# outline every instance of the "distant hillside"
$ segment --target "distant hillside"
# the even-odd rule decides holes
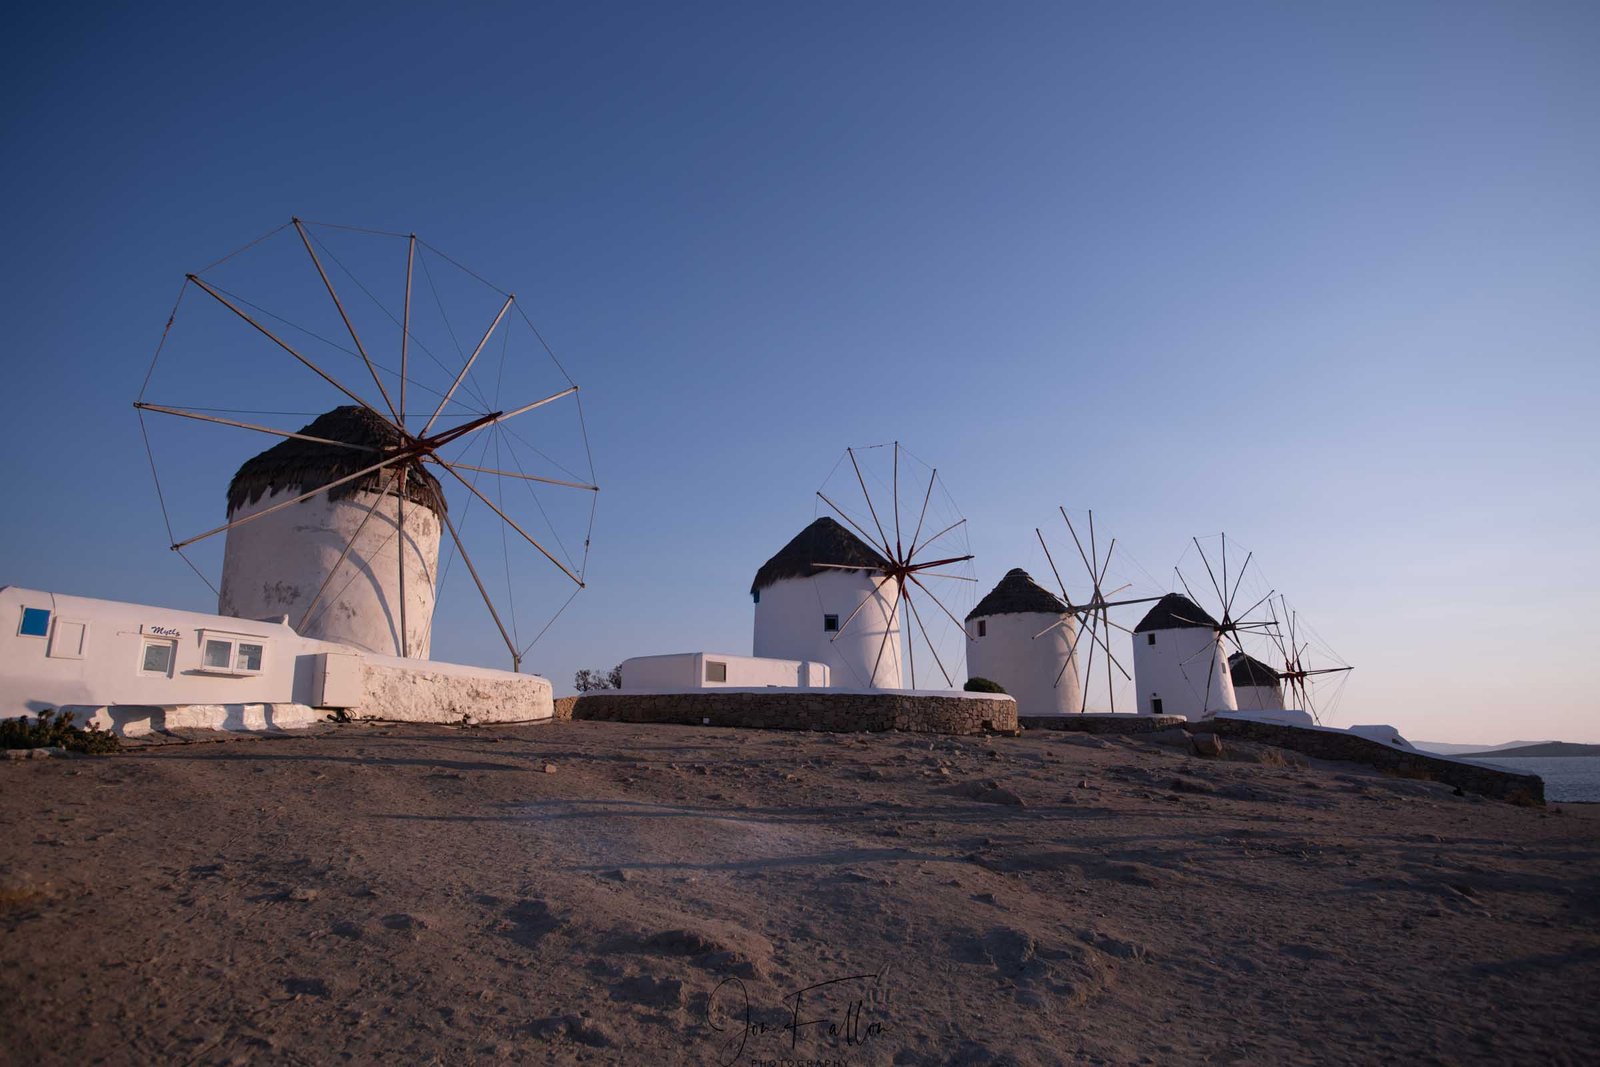
[[[1600,744],[1587,744],[1563,742],[1546,742],[1520,746],[1460,754],[1468,758],[1477,757],[1492,757],[1497,759],[1512,758],[1557,757],[1600,757]]]
[[[1455,757],[1470,754],[1481,754],[1552,742],[1544,741],[1515,740],[1495,745],[1450,743],[1419,741],[1413,743],[1415,747],[1424,751]]]

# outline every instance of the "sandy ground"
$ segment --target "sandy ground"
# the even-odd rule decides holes
[[[1233,749],[1231,761],[1202,760],[1142,743],[1033,732],[1018,740],[815,734],[569,723],[509,729],[350,726],[316,737],[173,746],[104,758],[0,763],[0,952],[0,1058],[9,1063],[1063,1063],[1591,1063],[1600,1045],[1600,812],[1581,806],[1521,809],[1343,765],[1285,766],[1274,750]]]

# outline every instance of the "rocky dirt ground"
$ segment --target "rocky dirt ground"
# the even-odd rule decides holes
[[[1592,1063],[1600,1038],[1600,813],[1584,805],[1529,809],[1452,795],[1448,788],[1236,745],[1220,760],[1140,742],[1031,731],[1020,739],[783,733],[575,722],[520,728],[349,727],[301,738],[171,746],[108,757],[0,763],[0,995],[0,1058],[9,1063],[765,1063],[923,1064],[1184,1063]]]

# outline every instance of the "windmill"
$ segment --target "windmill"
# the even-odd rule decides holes
[[[1346,675],[1355,668],[1346,664],[1328,667],[1306,667],[1306,655],[1312,648],[1312,642],[1295,611],[1288,606],[1284,597],[1279,595],[1275,605],[1269,598],[1268,605],[1274,624],[1263,632],[1269,636],[1283,665],[1276,673],[1280,682],[1297,702],[1297,706],[1310,714],[1320,726],[1321,720],[1316,704],[1315,680],[1335,675]]]
[[[964,656],[965,625],[945,602],[954,601],[964,610],[975,582],[966,535],[966,518],[960,515],[936,471],[896,443],[848,449],[816,495],[821,505],[863,539],[880,558],[869,563],[816,563],[819,568],[864,574],[872,583],[872,592],[841,620],[829,641],[845,639],[870,605],[886,605],[892,624],[882,626],[869,677],[875,677],[898,632],[907,635],[904,648],[911,689],[916,689],[916,637],[920,636],[947,688],[954,688],[959,672],[957,656]],[[930,608],[931,628],[918,601]],[[954,627],[955,639],[943,622],[946,618]]]
[[[1225,648],[1224,642],[1232,643],[1241,654],[1248,654],[1240,640],[1240,633],[1270,634],[1276,630],[1273,620],[1251,620],[1247,617],[1270,600],[1275,591],[1270,590],[1242,612],[1235,613],[1235,606],[1253,558],[1253,552],[1248,552],[1243,563],[1230,576],[1227,537],[1222,533],[1219,565],[1215,568],[1197,537],[1191,539],[1203,565],[1220,611],[1215,618],[1203,608],[1190,614],[1180,605],[1172,614],[1174,621],[1194,627],[1212,630],[1212,643],[1180,661],[1179,668],[1188,667],[1203,655],[1209,655],[1205,686],[1201,691],[1205,715],[1234,708],[1213,707],[1219,665],[1225,677],[1227,669],[1226,658],[1218,653]],[[1180,569],[1175,567],[1174,572],[1190,603],[1199,609],[1202,600],[1195,594]]]
[[[1113,629],[1132,634],[1131,630],[1111,620],[1109,609],[1154,601],[1160,597],[1140,597],[1115,600],[1108,599],[1131,587],[1129,582],[1107,591],[1104,586],[1116,546],[1116,537],[1111,538],[1103,557],[1099,553],[1093,510],[1088,511],[1087,533],[1089,544],[1087,550],[1065,508],[1057,506],[1089,578],[1091,593],[1086,601],[1074,603],[1041,530],[1036,527],[1036,535],[1061,591],[1061,596],[1068,609],[1068,616],[1035,635],[1035,640],[1070,622],[1076,623],[1076,632],[1071,639],[1067,655],[1054,682],[1058,687],[1069,670],[1076,670],[1078,643],[1086,631],[1090,638],[1089,650],[1080,683],[1080,713],[1086,712],[1097,647],[1103,655],[1102,671],[1105,675],[1110,713],[1116,713],[1115,679],[1113,668],[1129,682],[1133,679],[1111,650],[1109,639]]]
[[[300,631],[403,657],[425,658],[432,638],[435,600],[454,597],[446,580],[459,557],[515,669],[584,585],[597,492],[578,388],[516,299],[416,235],[293,220],[185,278],[135,403],[171,548],[217,594],[222,614],[282,616]],[[194,534],[214,505],[181,487],[210,484],[232,468],[227,521]],[[474,529],[477,546],[501,550],[497,576],[469,553],[467,522],[475,512],[489,516]],[[224,540],[221,587],[208,575]],[[503,576],[506,599],[498,605],[488,586]],[[441,534],[451,547],[442,568],[436,565]],[[252,457],[249,440],[280,442]],[[534,596],[554,611],[529,610]]]

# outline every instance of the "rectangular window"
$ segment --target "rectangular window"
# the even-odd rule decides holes
[[[839,616],[835,614],[828,614],[824,616],[824,631],[832,633],[839,631]]]
[[[142,672],[154,673],[170,677],[175,654],[175,643],[167,641],[148,641],[144,643],[141,665]]]
[[[986,620],[977,620],[977,636],[981,638],[986,636]]]
[[[1156,642],[1156,636],[1153,632],[1147,634],[1147,645],[1154,645]]]
[[[51,613],[48,609],[23,607],[18,635],[44,638],[48,636]]]
[[[57,617],[53,624],[47,655],[52,658],[71,659],[83,659],[86,645],[88,624],[81,621],[73,621]]]
[[[200,668],[202,672],[240,675],[261,673],[266,643],[261,640],[231,635],[221,636],[202,632],[202,658]]]
[[[727,681],[727,666],[725,662],[711,661],[705,661],[705,681],[722,683]]]
[[[1151,704],[1152,714],[1158,716],[1163,714],[1163,704],[1161,698],[1157,697],[1152,697]]]

